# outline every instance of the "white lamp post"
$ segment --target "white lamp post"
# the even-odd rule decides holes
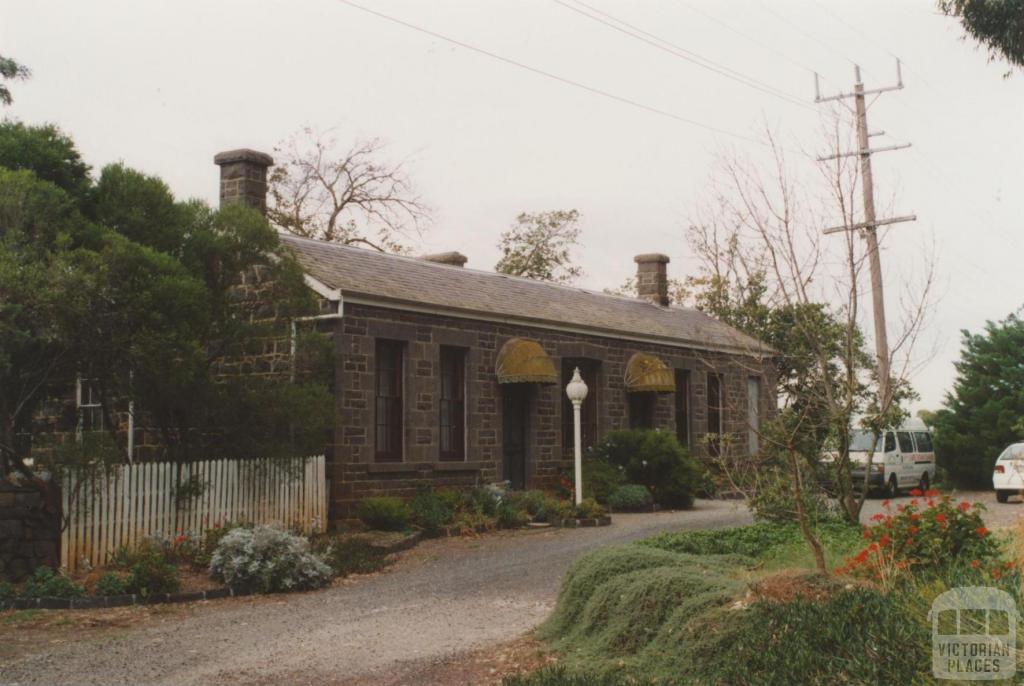
[[[588,388],[581,376],[578,366],[574,371],[573,376],[566,388],[567,395],[572,404],[574,416],[575,500],[577,506],[582,500],[582,463],[581,430],[581,407],[588,394]]]

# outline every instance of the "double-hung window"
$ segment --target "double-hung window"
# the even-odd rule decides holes
[[[465,414],[466,410],[465,397],[465,373],[466,353],[465,349],[454,347],[442,346],[440,361],[441,381],[439,410],[440,446],[440,459],[447,461],[460,461],[465,459]]]
[[[403,417],[404,413],[403,392],[403,374],[404,342],[378,339],[376,347],[375,428],[375,453],[377,461],[401,461],[403,444]]]

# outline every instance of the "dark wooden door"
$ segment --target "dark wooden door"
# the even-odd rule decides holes
[[[529,405],[529,387],[521,384],[509,384],[504,386],[502,395],[504,479],[510,482],[513,489],[521,490],[526,488],[527,460],[527,425]]]

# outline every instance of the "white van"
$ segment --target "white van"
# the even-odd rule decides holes
[[[896,429],[887,429],[881,438],[871,432],[858,430],[851,435],[850,456],[854,486],[862,485],[869,454],[873,451],[869,487],[881,490],[889,497],[897,495],[901,489],[917,488],[923,491],[928,490],[935,478],[936,464],[931,432],[921,419],[912,418]]]

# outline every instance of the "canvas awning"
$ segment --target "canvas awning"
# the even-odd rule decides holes
[[[627,363],[625,374],[625,387],[627,392],[675,392],[676,388],[673,370],[655,356],[645,353],[635,353]]]
[[[554,363],[537,342],[529,339],[513,338],[506,342],[498,353],[496,364],[496,373],[499,384],[520,383],[558,384],[559,380]]]

